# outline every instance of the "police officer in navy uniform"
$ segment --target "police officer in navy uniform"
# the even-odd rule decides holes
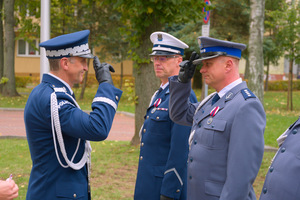
[[[300,174],[300,147],[299,143],[300,139],[300,117],[294,123],[287,128],[287,129],[277,140],[279,147],[278,151],[273,159],[268,171],[262,190],[260,197],[260,200],[300,200],[300,184],[299,180]]]
[[[62,35],[41,43],[39,47],[44,47],[50,64],[50,72],[43,75],[42,82],[32,90],[25,107],[24,116],[26,131],[32,162],[32,166],[26,199],[31,200],[78,199],[86,200],[90,199],[89,175],[90,175],[90,157],[91,149],[89,141],[100,141],[106,139],[111,128],[118,104],[122,91],[114,87],[110,73],[113,69],[112,66],[106,63],[100,63],[98,58],[92,55],[88,45],[89,30],[85,30],[69,34]],[[88,70],[87,63],[87,58],[94,58],[94,67],[99,86],[92,104],[92,112],[88,114],[82,111],[76,101],[72,89],[73,85],[81,82],[83,78],[84,72]]]
[[[263,135],[266,123],[265,113],[262,105],[258,98],[248,89],[246,83],[241,81],[238,68],[241,52],[247,45],[205,37],[199,37],[200,47],[200,58],[197,58],[196,53],[192,54],[190,60],[184,61],[180,64],[181,68],[178,76],[170,77],[170,117],[175,122],[184,125],[192,125],[191,134],[189,139],[190,145],[190,150],[188,158],[188,167],[187,200],[252,200],[256,199],[252,185],[257,175],[262,161],[264,149],[264,140]],[[217,91],[201,102],[195,103],[189,102],[188,98],[190,90],[190,80],[194,73],[196,64],[203,63],[200,71],[206,83]]]
[[[186,178],[188,147],[188,137],[191,127],[179,125],[171,121],[169,114],[169,88],[168,77],[178,74],[180,68],[179,65],[181,63],[185,48],[189,46],[166,32],[153,32],[150,37],[153,44],[152,53],[150,54],[156,76],[161,80],[161,85],[159,90],[155,92],[151,100],[145,116],[145,120],[140,132],[141,143],[140,144],[140,155],[134,197],[135,200],[186,200]],[[197,102],[196,97],[193,91],[190,91],[188,96],[191,102]]]

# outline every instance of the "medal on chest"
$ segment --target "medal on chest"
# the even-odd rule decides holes
[[[218,112],[220,108],[218,107],[220,106],[217,106],[213,108],[210,113],[210,118],[207,120],[207,124],[211,124],[213,120],[213,118]]]
[[[151,113],[154,113],[159,105],[161,104],[162,100],[163,99],[159,98],[154,102],[153,106],[155,107],[151,110]]]

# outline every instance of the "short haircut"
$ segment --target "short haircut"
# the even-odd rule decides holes
[[[62,59],[47,59],[49,60],[50,70],[51,71],[58,71],[60,67],[60,60]],[[72,63],[73,63],[73,57],[67,57],[68,60]]]

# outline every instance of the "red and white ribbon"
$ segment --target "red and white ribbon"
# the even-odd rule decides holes
[[[157,108],[160,104],[162,100],[163,99],[159,98],[154,102],[154,105],[153,103],[154,107],[156,107]]]
[[[218,106],[216,107],[215,107],[211,110],[210,115],[210,116],[214,117],[217,113],[219,110],[219,106]]]

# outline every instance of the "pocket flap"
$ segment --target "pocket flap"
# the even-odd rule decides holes
[[[218,131],[224,131],[226,126],[226,122],[225,120],[221,120],[212,118],[212,120],[211,122],[208,121],[211,120],[211,119],[208,119],[206,123],[204,124],[204,128],[206,129]]]
[[[77,198],[76,199],[80,198],[84,196],[84,189],[85,187],[87,191],[87,186],[85,184],[75,183],[77,184],[71,183],[66,183],[64,182],[63,184],[59,183],[56,184],[56,195],[57,197],[61,197],[71,199]]]

